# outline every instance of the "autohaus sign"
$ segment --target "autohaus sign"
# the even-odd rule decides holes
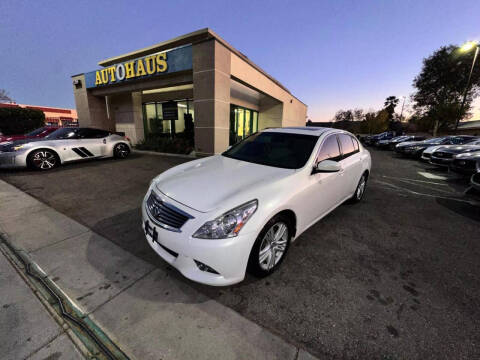
[[[87,88],[93,88],[122,83],[128,81],[157,76],[162,74],[171,73],[192,69],[192,45],[181,47],[167,51],[149,55],[144,57],[131,60],[110,66],[103,69],[85,73],[85,82]]]

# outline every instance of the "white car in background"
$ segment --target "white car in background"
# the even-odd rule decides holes
[[[262,277],[270,274],[280,266],[292,242],[311,226],[346,200],[360,201],[364,194],[371,167],[371,155],[352,134],[341,130],[315,127],[295,127],[264,130],[249,137],[232,147],[222,154],[196,160],[169,169],[152,180],[142,204],[142,226],[148,242],[158,255],[180,271],[185,277],[201,283],[220,286],[233,284],[243,280],[247,269],[255,275]]]
[[[122,158],[126,158],[129,154],[131,150],[129,140],[124,136],[104,130],[91,128],[71,128],[65,127],[56,130],[43,138],[37,139],[27,139],[8,142],[4,142],[0,144],[0,168],[23,168],[30,167],[34,169],[43,171],[52,169],[62,164],[75,161],[109,157]]]

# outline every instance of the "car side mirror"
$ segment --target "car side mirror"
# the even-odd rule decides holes
[[[331,160],[323,160],[316,165],[313,170],[312,173],[327,173],[338,172],[341,170],[341,166],[338,162]]]

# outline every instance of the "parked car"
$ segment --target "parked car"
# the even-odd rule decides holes
[[[58,129],[58,127],[41,127],[26,134],[18,135],[8,135],[8,136],[0,134],[0,143],[21,140],[30,139],[43,138],[47,136]]]
[[[397,144],[408,141],[420,141],[425,140],[425,136],[407,135],[401,135],[403,136],[398,136],[388,140],[383,140],[377,141],[375,146],[382,149],[387,149],[393,150]]]
[[[454,156],[453,160],[449,167],[449,169],[455,172],[463,174],[472,174],[480,171],[480,151],[475,152],[468,152],[459,154]]]
[[[393,138],[394,136],[395,138],[395,132],[391,131],[387,131],[372,136],[368,136],[364,138],[364,144],[367,145],[373,146],[379,141],[384,140],[388,140]]]
[[[371,156],[352,134],[342,130],[316,127],[269,128],[250,136],[221,154],[188,162],[165,171],[152,180],[142,204],[143,229],[148,242],[155,252],[189,279],[205,284],[223,286],[243,281],[246,270],[258,276],[267,276],[279,267],[285,257],[291,243],[307,229],[346,200],[360,201],[364,194],[371,167]]]
[[[20,168],[31,167],[38,170],[49,170],[61,164],[79,160],[109,157],[124,158],[128,156],[131,150],[130,145],[127,138],[111,132],[103,130],[90,128],[60,128],[50,134],[44,138],[38,139],[27,139],[4,143],[0,148],[0,168]]]
[[[434,145],[436,146],[431,146],[427,148],[422,152],[421,159],[423,161],[429,162],[431,158],[433,152],[434,152],[440,149],[440,148],[444,149],[453,148],[451,147],[456,147],[459,145]],[[467,145],[476,145],[480,144],[480,138],[478,137],[473,137],[463,144],[466,146]]]
[[[421,141],[411,141],[400,143],[395,146],[395,152],[402,155],[416,158],[420,158],[424,150],[431,146],[438,145],[443,145],[462,144],[475,138],[474,136],[464,135],[454,136],[448,136],[433,138]]]
[[[476,139],[468,142],[463,145],[454,145],[442,147],[439,148],[431,154],[430,163],[436,165],[444,167],[448,167],[452,162],[454,156],[463,153],[480,151],[480,139]]]
[[[430,164],[447,167],[452,163],[454,156],[459,154],[471,152],[480,151],[480,140],[478,139],[474,141],[471,141],[464,145],[458,145],[446,147],[441,147],[432,153],[432,155],[430,158]]]

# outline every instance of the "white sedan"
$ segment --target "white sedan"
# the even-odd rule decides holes
[[[142,208],[142,226],[148,242],[158,255],[180,271],[186,277],[200,283],[220,286],[233,284],[243,280],[247,270],[257,276],[267,276],[277,269],[283,261],[291,243],[316,222],[347,200],[360,201],[364,194],[371,167],[371,156],[353,135],[345,131],[318,127],[294,127],[264,130],[249,137],[221,154],[188,162],[170,169],[153,179],[143,201]]]

